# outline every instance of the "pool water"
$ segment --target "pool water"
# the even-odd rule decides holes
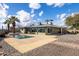
[[[15,38],[20,39],[31,38],[33,36],[29,36],[21,35],[16,35]]]

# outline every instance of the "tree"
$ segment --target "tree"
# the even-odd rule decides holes
[[[65,22],[68,26],[72,26],[72,28],[76,28],[79,27],[77,24],[79,24],[79,14],[75,14],[72,18],[72,16],[70,16],[66,18],[66,22]]]
[[[68,26],[72,26],[74,34],[75,32],[76,34],[76,29],[79,29],[79,14],[74,14],[74,16],[70,16],[66,18],[66,23]]]
[[[9,18],[3,23],[6,24],[7,24],[8,31],[9,33],[10,23],[10,18]]]
[[[39,21],[39,25],[42,25],[41,21],[40,23]]]
[[[48,25],[49,20],[47,18],[46,22]]]
[[[53,25],[52,21],[54,20],[50,19],[50,24]]]
[[[50,19],[47,19],[46,21],[47,25],[49,21],[51,25],[53,24],[52,21],[54,20]]]
[[[66,25],[70,26],[74,24],[74,22],[73,17],[70,16],[66,18]]]
[[[15,31],[16,21],[19,22],[21,21],[17,20],[19,19],[14,16],[11,16],[10,19],[10,21],[13,27],[13,33],[15,33]]]

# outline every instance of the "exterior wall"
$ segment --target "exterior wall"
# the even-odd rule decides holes
[[[52,27],[54,28],[49,27],[51,28],[45,28],[45,33],[48,34],[56,34],[61,33],[60,28]]]
[[[60,32],[60,29],[58,28],[52,28],[52,35],[54,33],[55,34]]]
[[[47,34],[56,34],[60,33],[61,35],[61,28],[51,27],[48,27],[44,28],[38,28],[38,34],[39,32],[42,33],[40,32]],[[31,33],[35,34],[35,31],[37,34],[37,28],[36,27],[34,28],[26,28],[26,33],[33,34]],[[62,33],[65,33],[67,31],[64,29],[62,29]],[[41,29],[41,30],[40,31],[40,29]],[[42,32],[42,30],[43,30],[43,31]]]

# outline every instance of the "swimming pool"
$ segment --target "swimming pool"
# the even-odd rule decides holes
[[[30,36],[22,35],[15,35],[15,38],[20,39],[30,38],[34,36]]]
[[[32,38],[34,36],[24,35],[16,33],[15,34],[13,33],[9,33],[9,36],[17,39],[23,39],[28,38]]]

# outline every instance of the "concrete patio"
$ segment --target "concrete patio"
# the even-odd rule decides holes
[[[12,38],[8,38],[4,39],[5,43],[8,43],[6,44],[12,47],[20,53],[22,54],[27,53],[27,52],[39,47],[40,47],[54,41],[58,39],[57,38],[55,35],[46,35],[42,34],[36,35],[32,34],[34,35],[30,34],[27,34],[27,36],[34,36],[32,38],[20,39]],[[6,49],[6,48],[5,47],[5,49]],[[8,47],[8,49],[9,49],[9,48]]]

